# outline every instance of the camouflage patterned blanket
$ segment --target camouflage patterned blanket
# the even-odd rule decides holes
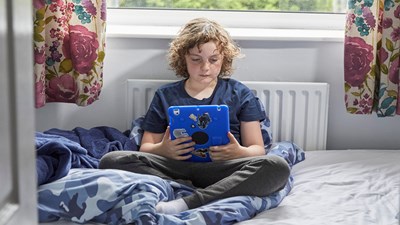
[[[118,170],[105,170],[82,168],[74,168],[65,176],[50,183],[45,184],[38,187],[38,199],[39,221],[44,222],[56,221],[60,219],[81,223],[93,222],[112,225],[127,224],[136,224],[140,225],[155,224],[178,225],[182,224],[217,225],[226,225],[249,219],[262,211],[277,207],[291,189],[294,182],[291,176],[288,181],[286,187],[278,192],[262,198],[246,196],[238,196],[219,200],[201,207],[173,215],[158,214],[155,210],[156,203],[160,201],[169,201],[189,194],[194,190],[190,188],[172,181],[167,181],[154,176],[137,174]],[[269,154],[276,154],[286,159],[291,167],[305,159],[304,151],[293,143],[283,142],[273,146]]]

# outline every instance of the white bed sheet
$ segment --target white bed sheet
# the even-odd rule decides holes
[[[252,219],[235,224],[238,225],[337,225],[399,225],[400,191],[400,150],[329,150],[325,151],[318,151],[306,152],[306,160],[293,167],[294,187],[290,193],[278,207],[261,213]],[[41,223],[41,225],[63,225],[76,224],[66,221],[60,221],[52,223]]]
[[[291,192],[278,207],[261,213],[250,220],[238,223],[236,225],[265,225],[269,224],[278,225],[332,225],[336,224],[345,225],[399,225],[400,179],[400,150],[330,150],[326,151],[315,151],[306,153],[306,160],[293,167],[294,187]]]

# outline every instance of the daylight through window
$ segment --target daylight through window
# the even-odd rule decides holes
[[[132,8],[155,9],[184,9],[207,10],[224,10],[247,11],[266,11],[289,12],[308,12],[331,13],[344,13],[346,9],[346,0],[222,0],[218,1],[212,0],[107,0],[108,7],[113,8]]]

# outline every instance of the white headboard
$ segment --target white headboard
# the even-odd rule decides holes
[[[327,129],[329,98],[329,85],[325,83],[297,82],[278,82],[256,81],[241,81],[247,86],[256,94],[264,105],[266,109],[267,114],[271,121],[273,141],[293,141],[307,151],[314,150],[326,150],[326,145]],[[162,85],[167,83],[174,82],[171,80],[134,79],[128,79],[127,84],[127,111],[126,115],[127,129],[131,128],[131,121],[145,114],[151,102],[153,96],[157,88]]]

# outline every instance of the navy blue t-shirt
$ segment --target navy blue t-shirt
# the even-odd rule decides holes
[[[171,106],[188,105],[227,105],[229,109],[230,123],[230,131],[241,144],[240,133],[240,121],[261,121],[266,118],[264,109],[258,99],[250,89],[239,81],[230,78],[228,79],[223,79],[219,78],[213,93],[210,97],[200,100],[194,98],[189,95],[184,88],[185,80],[179,81],[164,85],[157,90],[143,121],[142,129],[149,132],[156,133],[164,133],[169,123],[168,112],[168,108]]]

